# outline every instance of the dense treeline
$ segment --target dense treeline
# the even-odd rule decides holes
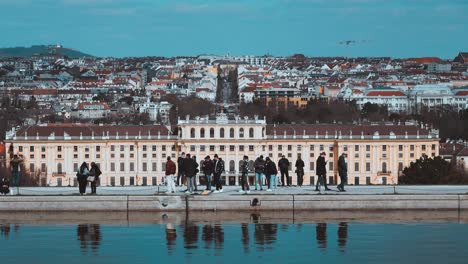
[[[433,157],[424,156],[414,162],[411,162],[410,166],[405,168],[403,171],[403,175],[399,177],[399,183],[402,184],[418,185],[447,184],[468,184],[468,175],[466,172],[466,168],[463,167],[463,163],[458,163],[454,157],[450,163],[441,157]]]

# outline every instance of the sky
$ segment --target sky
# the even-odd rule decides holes
[[[59,44],[97,56],[125,57],[130,56],[180,56],[205,54],[232,55],[264,55],[285,56],[301,53],[307,56],[387,56],[404,58],[411,57],[434,56],[452,60],[460,51],[468,51],[468,0],[24,0],[0,0],[0,47],[28,46],[42,44]],[[342,43],[348,40],[353,41],[349,46]]]

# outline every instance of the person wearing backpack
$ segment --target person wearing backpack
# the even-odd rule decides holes
[[[94,176],[94,180],[91,181],[91,194],[95,195],[97,190],[97,185],[100,180],[99,176],[102,174],[98,166],[95,162],[92,162],[91,164],[91,168],[89,172],[89,176]]]

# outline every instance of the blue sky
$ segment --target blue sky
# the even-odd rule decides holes
[[[209,54],[260,55],[268,53],[275,55],[289,55],[301,53],[311,56],[388,56],[397,57],[438,56],[444,58],[453,58],[461,51],[468,51],[468,0],[236,0],[37,0],[0,0],[0,47],[27,46],[37,44],[60,44],[98,56],[167,56]],[[355,40],[355,44],[347,46],[338,43],[347,40]]]

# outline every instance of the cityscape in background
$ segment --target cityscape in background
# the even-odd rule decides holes
[[[309,57],[299,54],[286,57],[257,56],[204,55],[188,57],[155,57],[99,58],[57,45],[27,47],[0,51],[1,129],[3,170],[14,153],[24,158],[24,169],[36,178],[27,184],[46,186],[63,186],[76,183],[75,173],[82,161],[96,161],[103,170],[102,185],[157,185],[163,181],[166,157],[178,158],[181,152],[195,154],[201,162],[206,155],[220,154],[226,163],[225,184],[239,185],[240,163],[244,154],[252,160],[261,155],[278,161],[284,154],[293,164],[300,156],[305,162],[305,184],[316,184],[315,159],[325,150],[328,160],[328,183],[337,183],[337,163],[339,155],[347,152],[351,184],[397,184],[405,169],[422,157],[443,157],[459,174],[466,175],[468,149],[468,52],[460,52],[450,60],[433,57],[411,58],[371,57],[354,58],[340,57]]]

